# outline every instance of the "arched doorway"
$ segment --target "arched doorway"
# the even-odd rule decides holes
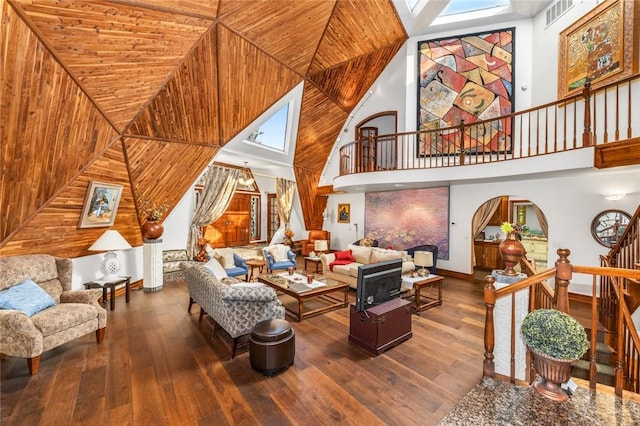
[[[382,140],[377,137],[380,135],[391,135],[397,133],[397,111],[385,111],[367,117],[355,126],[355,130],[357,145],[357,151],[355,154],[355,167],[358,172],[396,169],[397,150],[395,138]]]
[[[472,227],[473,247],[472,265],[474,278],[483,280],[485,275],[495,269],[503,269],[504,265],[498,251],[498,246],[504,235],[499,228],[504,221],[521,226],[521,241],[526,250],[528,259],[533,260],[537,271],[547,270],[548,260],[548,229],[545,214],[532,202],[524,197],[513,195],[503,195],[487,201],[475,211]]]

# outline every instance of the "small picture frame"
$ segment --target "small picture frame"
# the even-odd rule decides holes
[[[338,204],[338,213],[337,218],[338,218],[337,222],[340,223],[350,223],[350,204]]]
[[[111,226],[115,223],[115,219],[122,192],[123,187],[120,185],[91,181],[86,196],[80,220],[79,228],[106,227]]]

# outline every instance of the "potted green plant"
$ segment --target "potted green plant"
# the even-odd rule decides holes
[[[559,385],[569,380],[573,363],[581,357],[590,346],[584,329],[576,319],[565,313],[552,309],[538,309],[526,315],[521,326],[521,334],[524,342],[529,349],[533,357],[535,370],[543,380],[534,382],[534,387],[541,395],[556,401],[565,401],[569,398],[562,390]]]

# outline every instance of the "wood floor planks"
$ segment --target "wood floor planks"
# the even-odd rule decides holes
[[[233,360],[229,359],[231,341],[228,336],[220,335],[212,339],[212,321],[206,316],[199,324],[197,305],[187,314],[188,294],[183,282],[167,283],[160,292],[132,291],[130,304],[124,304],[124,297],[117,297],[115,311],[108,311],[107,335],[103,344],[97,345],[92,334],[43,354],[39,375],[28,377],[25,359],[8,358],[2,361],[1,416],[2,425],[37,425],[83,423],[90,424],[210,424],[223,425],[246,424],[284,425],[369,424],[426,425],[437,424],[481,378],[483,353],[483,309],[481,288],[473,283],[445,277],[444,304],[412,317],[413,338],[375,358],[348,341],[349,309],[345,308],[292,324],[296,334],[296,356],[294,365],[285,372],[268,379],[251,369],[247,348],[240,352]]]

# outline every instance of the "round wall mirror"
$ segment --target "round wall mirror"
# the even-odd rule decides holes
[[[618,210],[606,210],[596,215],[591,224],[591,233],[597,242],[606,247],[612,247],[618,242],[630,220],[630,215],[624,211]]]

